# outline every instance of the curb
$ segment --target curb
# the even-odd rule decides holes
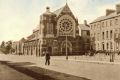
[[[106,64],[115,65],[115,64],[119,65],[120,63],[112,62],[99,61],[92,61],[84,60],[80,60],[68,59],[69,60],[57,58],[52,58],[56,60],[57,59],[58,60],[71,61],[81,62],[90,63],[102,64]]]

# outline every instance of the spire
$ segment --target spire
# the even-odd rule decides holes
[[[66,4],[67,4],[67,0],[66,0]]]
[[[68,0],[66,0],[66,5],[68,5]]]

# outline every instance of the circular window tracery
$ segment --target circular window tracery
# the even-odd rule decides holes
[[[57,23],[58,28],[59,32],[59,35],[64,35],[69,34],[73,35],[74,33],[75,25],[75,21],[71,16],[67,15],[62,15],[64,16],[60,17]]]
[[[71,21],[66,19],[67,20],[64,19],[63,21],[62,19],[59,25],[60,25],[60,30],[68,32],[72,30],[72,22]]]

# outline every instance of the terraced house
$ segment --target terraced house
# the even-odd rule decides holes
[[[116,6],[116,10],[108,9],[106,11],[106,15],[104,16],[99,17],[92,22],[90,23],[91,35],[90,33],[92,40],[93,44],[91,45],[95,47],[93,48],[98,51],[98,50],[109,51],[120,51],[120,41],[119,43],[120,37],[120,4],[117,4]]]

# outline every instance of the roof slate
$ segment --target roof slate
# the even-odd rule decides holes
[[[71,11],[67,3],[66,5],[60,8],[53,12],[55,14],[58,16],[59,16],[62,11],[66,11],[66,7],[68,10],[68,11],[72,12]]]
[[[92,22],[90,23],[93,23],[107,19],[112,18],[118,16],[120,16],[120,14],[118,14],[115,12],[112,13],[106,16],[102,16],[97,18]]]
[[[81,30],[90,30],[90,27],[86,26],[88,25],[83,24],[79,24],[78,27],[80,27]]]
[[[64,8],[64,7],[59,8],[61,9],[57,9],[56,11],[52,12],[57,15],[58,17],[59,15],[62,11]]]

